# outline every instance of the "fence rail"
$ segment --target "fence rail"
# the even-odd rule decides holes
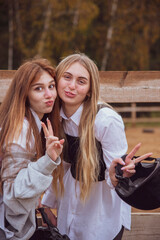
[[[153,123],[160,122],[160,114],[157,114],[157,117],[147,116],[148,117],[139,117],[138,118],[137,113],[143,113],[144,116],[146,112],[148,116],[148,112],[149,113],[160,113],[160,106],[137,106],[137,103],[130,103],[130,106],[123,106],[117,107],[115,106],[116,111],[124,115],[123,120],[125,123],[128,122],[132,123],[132,125],[135,125],[137,123],[144,123],[148,122],[149,123]],[[123,113],[130,113],[130,117],[125,117],[125,114]]]
[[[116,111],[120,113],[120,114],[125,113],[130,113],[131,117],[123,117],[124,122],[130,122],[134,125],[139,122],[160,122],[160,118],[158,117],[151,118],[147,117],[143,117],[137,118],[137,112],[160,112],[160,106],[149,106],[143,107],[137,106],[137,103],[160,103],[160,71],[100,71],[100,95],[103,100],[111,104],[114,104]],[[15,73],[15,70],[0,70],[0,103],[2,102],[5,95]],[[122,106],[116,106],[116,103],[128,103],[131,105],[126,107]]]

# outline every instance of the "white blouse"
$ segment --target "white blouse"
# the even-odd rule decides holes
[[[113,159],[120,157],[126,153],[127,149],[127,143],[124,129],[124,125],[121,116],[119,115],[113,110],[107,107],[106,107],[99,110],[95,120],[95,138],[102,143],[103,157],[106,165],[105,180],[94,183],[92,185],[91,193],[84,205],[79,198],[80,191],[78,183],[75,190],[75,179],[72,177],[70,169],[70,164],[64,162],[65,168],[64,182],[65,192],[64,196],[57,200],[51,187],[46,191],[41,203],[51,208],[57,208],[57,226],[62,234],[67,234],[71,240],[112,240],[119,232],[123,224],[124,228],[130,229],[131,219],[131,207],[120,199],[112,186],[108,171],[110,165]],[[64,130],[66,134],[78,137],[78,128],[83,107],[82,104],[77,111],[69,118],[66,117],[62,109],[61,110],[61,116],[64,120]]]

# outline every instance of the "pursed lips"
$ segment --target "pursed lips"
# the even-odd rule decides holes
[[[77,95],[73,93],[68,91],[65,91],[66,96],[71,97],[73,97]]]
[[[51,100],[44,103],[48,106],[52,106],[54,102],[54,101]]]

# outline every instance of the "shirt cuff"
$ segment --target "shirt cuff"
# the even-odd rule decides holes
[[[60,156],[56,159],[55,164],[58,165],[61,163],[61,159]]]
[[[108,186],[112,189],[116,188],[113,186],[113,185],[109,175],[109,171],[107,169],[105,172],[105,179]]]
[[[35,162],[30,163],[34,169],[40,172],[45,175],[49,175],[52,174],[53,170],[61,163],[61,158],[59,157],[55,160],[57,161],[54,161],[46,154],[40,158]]]

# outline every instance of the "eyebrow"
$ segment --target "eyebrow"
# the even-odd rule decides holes
[[[41,86],[45,84],[37,82],[35,84],[31,84],[32,87],[37,86]],[[54,83],[55,83],[55,80],[54,79],[50,81],[49,84]]]
[[[89,79],[83,76],[79,76],[78,78],[87,80],[88,82],[89,80]],[[64,74],[68,74],[73,76],[74,75],[69,72],[64,72]]]

